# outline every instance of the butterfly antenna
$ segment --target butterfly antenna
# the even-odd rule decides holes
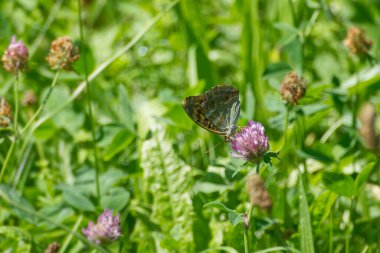
[[[215,148],[220,146],[220,145],[225,143],[229,141],[225,140],[219,143],[212,147]],[[204,153],[207,154],[211,151],[209,150],[208,150]]]

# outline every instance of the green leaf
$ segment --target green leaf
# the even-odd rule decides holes
[[[213,208],[211,207],[217,208],[224,211],[229,212],[234,212],[234,210],[228,208],[222,203],[218,201],[213,201],[208,203],[203,206],[205,208]]]
[[[118,89],[119,91],[119,102],[120,106],[116,112],[118,115],[118,117],[122,124],[129,130],[133,133],[135,132],[134,119],[134,113],[131,106],[130,101],[127,90],[126,89],[123,85],[119,85]]]
[[[300,40],[297,36],[294,36],[294,38],[290,37],[287,41],[281,43],[286,43],[286,46],[284,46],[284,51],[286,51],[289,57],[289,60],[290,64],[297,73],[302,75],[303,58],[302,49],[302,44]]]
[[[292,70],[291,66],[288,64],[284,62],[277,62],[279,63],[269,64],[264,71],[263,76],[265,78],[269,78],[273,76],[276,76],[283,75],[288,72]]]
[[[63,191],[63,197],[66,202],[70,205],[77,209],[84,211],[94,211],[95,209],[95,207],[89,199],[85,196],[79,192],[72,189],[64,188]]]
[[[62,200],[60,204],[56,203],[49,206],[46,206],[40,209],[37,213],[42,216],[45,217],[50,218],[48,219],[53,220],[56,222],[63,223],[65,219],[71,218],[75,214],[74,210],[70,207],[65,207],[63,202]],[[38,219],[38,226],[43,226],[47,229],[50,230],[56,228],[56,225],[45,221],[46,220]]]
[[[268,167],[272,167],[272,158],[276,158],[280,160],[278,156],[279,154],[279,152],[270,152],[266,153],[263,157],[263,161]]]
[[[359,174],[355,181],[354,186],[355,184],[355,195],[359,195],[362,190],[366,181],[374,168],[375,162],[370,162],[372,163],[367,164]]]
[[[32,204],[22,196],[14,190],[8,186],[6,185],[0,185],[0,206],[3,206],[3,202],[1,202],[3,196],[1,196],[2,194],[6,198],[19,205],[34,211],[34,208]],[[12,206],[11,209],[15,214],[21,218],[22,218],[33,224],[36,224],[36,218],[32,215],[29,213]]]
[[[117,212],[122,210],[128,203],[130,199],[130,194],[126,189],[121,187],[116,187],[118,188],[112,188],[107,194],[102,196],[101,201],[101,206],[105,209],[107,208],[111,210],[117,211]]]
[[[315,252],[314,247],[314,243],[311,224],[309,209],[307,201],[307,199],[302,180],[302,178],[300,178],[299,183],[299,188],[300,194],[299,199],[299,203],[300,221],[299,228],[301,240],[301,252],[306,253],[313,253]]]
[[[112,141],[104,153],[104,159],[105,161],[109,161],[117,154],[122,151],[133,141],[134,137],[134,135],[127,129],[123,129],[118,132],[117,132]]]
[[[282,47],[287,45],[296,39],[299,33],[299,31],[294,27],[288,24],[284,23],[277,23],[273,25],[275,28],[282,31],[284,35],[283,36],[279,41],[279,43]]]
[[[325,186],[330,190],[334,192],[339,195],[343,196],[352,197],[355,193],[355,184],[353,179],[351,176],[339,173],[333,172],[326,172],[328,171],[324,172],[322,176],[322,180]]]
[[[165,130],[165,126],[156,122],[150,138],[142,142],[141,153],[141,165],[144,174],[143,179],[145,190],[151,197],[149,202],[150,210],[150,219],[160,226],[159,233],[155,239],[160,245],[160,247],[165,247],[170,252],[176,251],[179,252],[194,252],[193,215],[194,211],[190,192],[193,185],[191,174],[191,167],[187,165],[184,161],[180,159],[173,149],[173,144],[167,136]],[[176,231],[176,236],[177,240],[172,237],[172,231]],[[152,234],[147,232],[146,237],[150,237]]]
[[[234,212],[229,212],[228,214],[229,220],[233,226],[235,226],[240,223],[241,223],[243,219],[242,217],[243,216],[239,214]]]
[[[239,213],[232,209],[230,209],[227,207],[222,203],[218,201],[213,201],[215,202],[210,202],[204,205],[203,207],[206,208],[217,208],[224,211],[228,212],[229,221],[230,221],[233,226],[235,226],[240,223],[241,223],[243,218],[242,219],[243,215],[242,213]]]
[[[57,127],[56,126],[52,120],[48,120],[42,124],[35,130],[33,134],[36,139],[42,141],[50,140],[55,135],[57,131]]]

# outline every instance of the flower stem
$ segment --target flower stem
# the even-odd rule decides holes
[[[330,210],[329,219],[329,224],[330,222],[329,231],[329,253],[333,253],[333,216],[331,211]]]
[[[346,253],[349,253],[350,251],[350,238],[351,230],[352,230],[350,225],[352,218],[353,214],[352,214],[354,207],[354,198],[351,198],[350,201],[351,201],[350,205],[348,221],[346,232],[345,250]],[[354,222],[353,220],[352,223]]]
[[[15,114],[13,122],[13,126],[14,138],[9,148],[5,159],[0,173],[0,184],[2,181],[2,179],[9,162],[11,158],[13,153],[14,147],[18,138],[18,112],[19,108],[18,104],[19,104],[18,100],[19,100],[18,96],[19,78],[19,73],[16,74],[16,79],[14,87],[14,102]]]
[[[85,79],[87,95],[87,105],[88,109],[89,117],[90,118],[89,123],[92,135],[92,148],[94,153],[95,165],[96,172],[95,175],[96,189],[97,197],[100,204],[101,197],[100,192],[100,182],[99,178],[100,170],[100,166],[97,148],[96,145],[96,133],[94,127],[94,122],[93,111],[91,103],[92,99],[91,90],[89,79],[88,66],[87,67],[86,53],[83,53],[82,58],[83,56],[83,62]],[[82,12],[81,0],[78,0],[78,6],[79,12],[78,10],[79,20],[79,25],[81,44],[84,45],[84,35],[83,31]]]
[[[27,131],[39,115],[42,111],[48,100],[57,82],[59,74],[60,74],[61,70],[58,70],[55,75],[53,80],[49,88],[48,92],[45,96],[39,107],[35,113],[22,130],[21,132],[21,136]]]
[[[14,87],[15,110],[14,125],[14,129],[15,141],[17,140],[18,136],[18,122],[19,104],[18,92],[19,82],[19,75],[17,72],[16,77],[16,81]]]
[[[251,225],[251,219],[253,208],[254,207],[251,201],[250,200],[250,205],[248,215],[248,222],[249,226],[248,227],[244,227],[244,243],[245,253],[249,253],[250,252],[249,245],[249,232]]]
[[[248,229],[245,229],[244,227],[244,251],[245,253],[249,253],[250,252],[249,249],[248,234]]]
[[[287,104],[286,109],[285,123],[284,132],[284,142],[282,147],[284,148],[286,146],[287,142],[288,133],[289,117],[290,112],[290,108]]]

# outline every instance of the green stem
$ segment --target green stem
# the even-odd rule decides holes
[[[16,140],[14,139],[11,143],[11,144],[10,148],[9,148],[5,159],[0,173],[0,183],[2,182],[2,178],[5,171],[8,165],[11,155],[12,155]]]
[[[245,253],[249,253],[250,252],[249,249],[248,232],[248,229],[245,229],[244,227],[244,251]]]
[[[346,253],[348,253],[350,252],[350,242],[349,244],[350,239],[351,227],[350,225],[352,217],[352,213],[354,206],[354,199],[352,198],[349,200],[351,201],[350,205],[349,214],[348,222],[346,232],[345,250]]]
[[[329,218],[329,224],[330,222],[329,231],[329,253],[333,253],[333,220],[332,211],[330,211]]]
[[[53,220],[49,218],[44,215],[38,213],[33,210],[31,210],[23,205],[13,201],[14,200],[9,199],[9,197],[2,192],[0,190],[0,194],[1,200],[2,200],[6,202],[10,205],[24,212],[36,217],[49,223],[55,226],[60,228],[68,233],[73,235],[83,242],[85,244],[97,250],[102,253],[109,253],[111,252],[106,249],[105,249],[93,242],[88,240],[87,238],[80,234],[74,231],[73,231],[68,227]]]
[[[248,222],[249,226],[247,227],[244,226],[244,243],[245,253],[249,253],[250,252],[249,245],[249,232],[251,225],[251,219],[253,208],[254,207],[251,201],[250,202],[250,206],[249,211],[247,216],[248,218]]]
[[[289,121],[290,108],[287,104],[286,109],[285,123],[284,134],[284,141],[282,149],[283,148],[286,146],[287,142],[288,133],[288,129]]]
[[[14,127],[15,142],[17,140],[18,136],[18,122],[19,104],[18,92],[19,82],[19,75],[17,72],[16,76],[16,80],[14,88],[15,107]]]
[[[88,69],[87,62],[86,53],[83,53],[82,57],[83,59],[85,79],[87,95],[87,102],[89,117],[90,118],[89,122],[92,135],[92,147],[94,154],[96,174],[95,177],[96,177],[95,182],[96,180],[96,191],[99,204],[101,199],[100,190],[100,182],[99,178],[100,170],[98,152],[96,145],[96,133],[94,127],[94,121],[92,105],[91,106],[92,97],[89,79]],[[84,35],[83,30],[82,13],[81,0],[78,0],[78,4],[79,12],[78,10],[79,18],[79,25],[81,44],[84,45]]]
[[[254,207],[252,201],[250,201],[250,206],[248,214],[248,227],[244,226],[244,243],[245,253],[246,253],[250,252],[249,247],[249,229],[251,226],[251,219],[253,208]],[[259,161],[256,166],[256,173],[259,174],[259,169],[261,164]],[[255,243],[253,246],[255,247]]]
[[[13,122],[13,126],[14,138],[8,151],[1,170],[0,175],[0,184],[2,181],[2,179],[13,153],[14,147],[18,138],[18,122],[19,100],[18,96],[19,78],[19,73],[17,73],[16,76],[16,81],[14,87],[14,106],[15,110]]]
[[[36,112],[34,114],[23,129],[21,131],[21,135],[20,133],[21,137],[30,127],[40,114],[44,108],[57,82],[59,74],[60,74],[61,70],[59,69],[55,74],[55,75],[47,93],[44,98]]]
[[[64,241],[62,246],[61,247],[59,251],[59,253],[63,253],[67,251],[66,250],[69,244],[73,237],[73,233],[70,233]],[[82,214],[78,216],[76,223],[75,223],[73,228],[72,231],[76,232],[82,221],[83,217],[83,215]]]

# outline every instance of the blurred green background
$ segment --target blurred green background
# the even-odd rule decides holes
[[[231,148],[222,138],[202,129],[189,119],[180,103],[186,96],[197,95],[218,84],[229,84],[239,89],[241,105],[239,127],[243,127],[249,119],[261,122],[266,128],[272,151],[280,151],[280,160],[274,160],[272,169],[263,165],[259,172],[272,199],[272,210],[254,209],[251,230],[254,249],[269,252],[306,252],[302,242],[311,242],[316,252],[380,252],[380,208],[379,201],[380,178],[377,148],[367,149],[358,131],[362,125],[358,117],[362,104],[370,102],[379,110],[380,69],[377,65],[380,47],[380,2],[376,0],[345,1],[341,0],[318,0],[261,1],[257,0],[182,1],[176,2],[161,0],[142,1],[92,0],[81,1],[85,41],[80,41],[78,1],[69,0],[14,0],[0,2],[0,50],[5,51],[13,34],[24,41],[30,52],[29,70],[21,76],[20,97],[32,89],[40,103],[55,75],[45,60],[52,40],[63,35],[71,37],[80,48],[81,57],[74,67],[76,72],[63,72],[43,112],[35,123],[33,133],[22,138],[18,143],[0,189],[1,194],[32,210],[35,214],[22,211],[2,198],[0,205],[0,249],[6,252],[42,252],[50,242],[56,241],[63,245],[61,252],[91,252],[92,248],[66,231],[38,217],[36,213],[60,223],[78,232],[107,207],[121,213],[123,238],[105,247],[114,252],[243,252],[243,228],[241,224],[234,226],[230,223],[226,212],[215,208],[202,208],[207,202],[218,201],[240,213],[246,212],[249,200],[245,185],[248,174],[254,170],[255,165],[240,166],[245,162],[231,157]],[[282,80],[289,71],[295,71],[307,81],[307,95],[289,113],[288,142],[283,146],[287,109],[278,92]],[[96,198],[94,154],[84,80],[84,58],[88,62],[90,72],[94,127],[99,158],[101,198]],[[359,27],[372,42],[371,60],[360,58],[350,52],[343,44],[348,28]],[[0,93],[14,108],[13,76],[3,70],[0,74]],[[24,126],[39,105],[20,106],[19,124]],[[309,215],[313,240],[303,237],[301,219]],[[3,133],[0,145],[0,156],[2,163],[12,140]],[[304,179],[307,203],[300,201],[299,181],[301,173]],[[368,181],[364,191],[354,190],[354,181]],[[374,161],[376,165],[367,176],[361,173],[367,164]]]

